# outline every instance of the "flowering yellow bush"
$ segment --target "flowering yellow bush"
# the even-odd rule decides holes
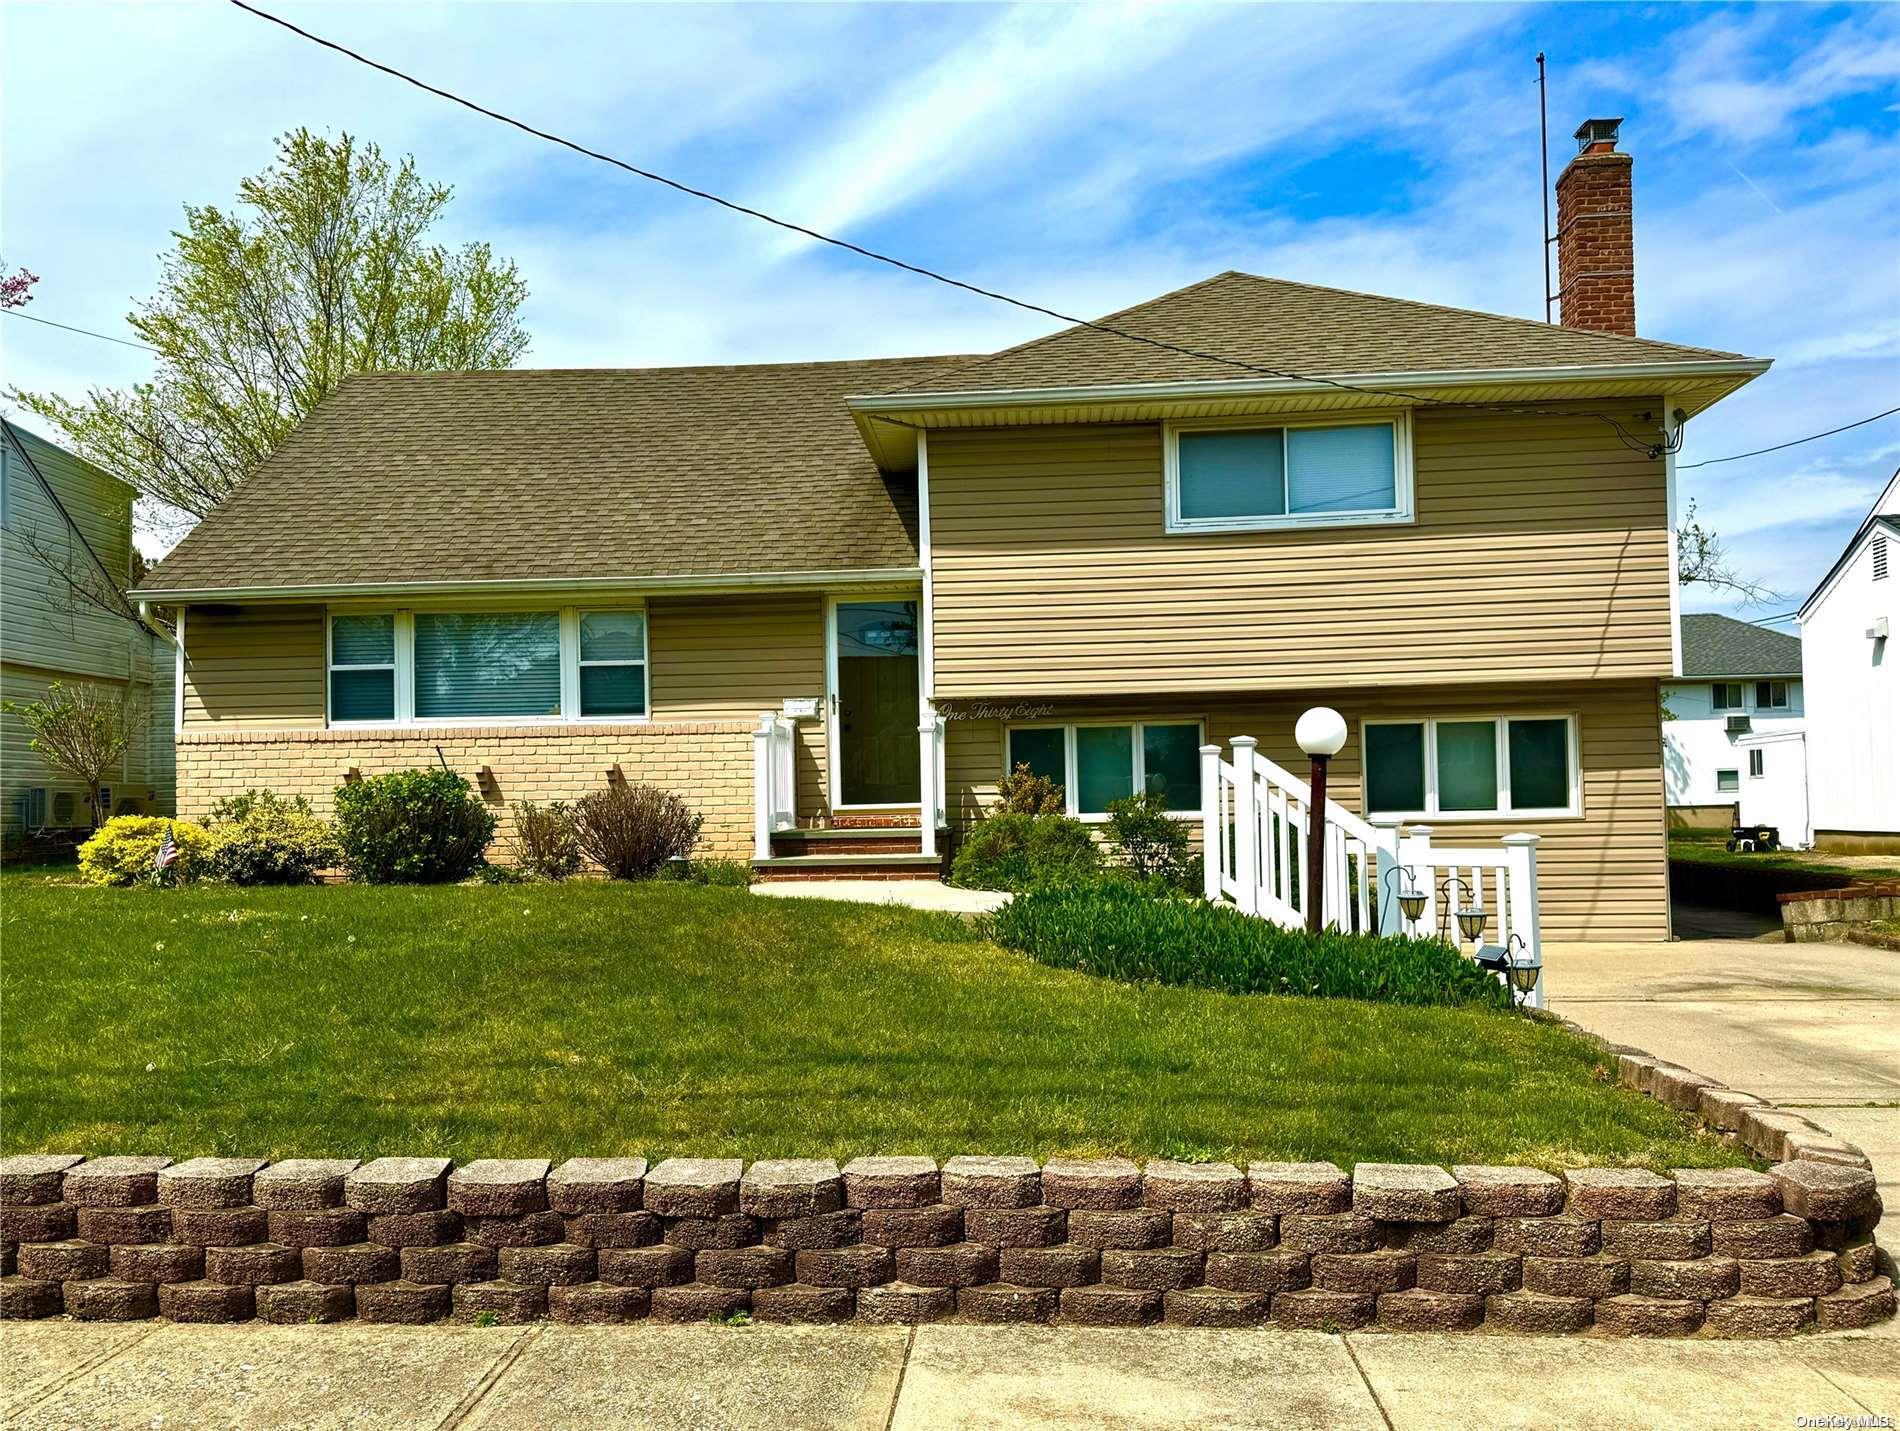
[[[162,882],[186,883],[200,873],[209,835],[203,826],[187,821],[155,816],[121,815],[106,821],[79,849],[79,870],[83,878],[96,884],[124,886],[153,881],[154,860],[169,829],[179,851],[179,859],[159,877]]]

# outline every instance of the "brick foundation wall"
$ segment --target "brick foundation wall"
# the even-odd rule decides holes
[[[617,765],[628,783],[653,785],[677,793],[704,818],[698,857],[747,858],[751,852],[753,809],[751,727],[739,721],[547,727],[449,727],[394,731],[188,731],[177,739],[178,811],[183,818],[203,818],[219,800],[254,788],[307,797],[319,815],[331,815],[333,792],[353,767],[365,777],[439,763],[437,754],[476,788],[500,817],[490,857],[500,862],[506,857],[515,801],[571,801],[607,782],[609,769]]]
[[[0,1160],[0,1315],[91,1320],[262,1321],[695,1321],[744,1311],[760,1321],[910,1323],[944,1318],[1084,1324],[1359,1328],[1755,1336],[1864,1326],[1892,1315],[1895,1296],[1872,1239],[1879,1203],[1867,1169],[1800,1159],[1757,1171],[1582,1169],[1559,1176],[1529,1169],[1360,1164],[1351,1176],[1332,1164],[1206,1164],[985,1157],[770,1161],[601,1159],[477,1161],[453,1170],[447,1158],[260,1161],[255,1159],[26,1156]]]

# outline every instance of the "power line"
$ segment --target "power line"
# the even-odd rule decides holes
[[[1900,412],[1900,405],[1866,418],[1832,429],[1761,449],[1677,466],[1679,472],[1703,466],[1729,462],[1782,450],[1867,425]]]
[[[157,356],[162,356],[158,351],[146,345],[90,330],[60,323],[16,310],[0,310],[4,316],[18,318],[74,333],[138,349]]]
[[[1546,409],[1447,399],[1425,394],[1362,386],[1323,376],[1295,372],[1200,350],[1061,312],[1045,305],[972,283],[777,216],[625,161],[478,103],[318,35],[243,0],[229,0],[237,8],[276,25],[308,41],[421,90],[524,133],[680,193],[859,256],[1000,303],[1167,352],[1282,379],[1323,385],[1342,390],[1442,407],[1535,416],[1556,416]],[[1560,414],[1591,417],[1612,427],[1627,447],[1657,458],[1680,438],[1648,442],[1631,434],[1619,421],[1601,412]]]

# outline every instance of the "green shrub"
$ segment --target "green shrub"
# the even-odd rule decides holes
[[[519,802],[513,808],[514,824],[509,846],[516,865],[528,876],[557,882],[576,873],[583,863],[572,811],[561,801],[542,808],[531,802]]]
[[[1001,780],[998,787],[999,803],[998,809],[1003,812],[1037,815],[1049,814],[1060,815],[1066,812],[1065,787],[1046,776],[1034,774],[1027,762],[1019,762],[1012,773]]]
[[[653,878],[671,860],[688,858],[704,821],[679,796],[649,786],[616,784],[584,795],[573,808],[580,849],[613,878],[635,880]]]
[[[335,797],[337,835],[345,866],[353,878],[366,883],[441,883],[464,880],[478,868],[497,821],[463,777],[445,769],[411,769],[347,783],[337,789]]]
[[[1092,879],[1100,865],[1100,852],[1087,825],[1062,815],[1001,812],[980,821],[963,840],[952,863],[951,883],[963,887],[1020,892]]]
[[[1290,930],[1227,906],[1185,897],[1156,898],[1151,888],[1106,880],[1091,886],[1039,891],[1017,897],[993,918],[995,940],[1052,967],[1073,969],[1123,981],[1192,985],[1233,993],[1352,998],[1417,1005],[1478,1004],[1509,1008],[1508,996],[1497,980],[1441,940]]]
[[[1127,867],[1139,880],[1158,879],[1173,887],[1199,890],[1199,872],[1193,866],[1189,828],[1185,821],[1169,814],[1165,798],[1156,793],[1144,793],[1110,801],[1107,807],[1109,837]]]
[[[192,822],[161,817],[128,815],[110,818],[79,847],[79,871],[83,878],[95,884],[125,886],[142,883],[183,884],[201,875],[209,837],[205,827]],[[172,833],[180,857],[164,872],[156,871],[153,863],[168,831]]]
[[[316,882],[320,871],[339,865],[342,857],[331,825],[312,814],[307,800],[300,796],[286,800],[269,791],[253,791],[220,802],[212,812],[201,871],[206,877],[239,885],[301,885]]]

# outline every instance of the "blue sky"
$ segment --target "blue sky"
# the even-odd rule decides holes
[[[1068,312],[1102,314],[1228,267],[1527,316],[1542,316],[1535,51],[1550,53],[1553,172],[1582,117],[1620,113],[1635,163],[1639,329],[1643,335],[1777,358],[1774,371],[1690,426],[1684,464],[1831,427],[1900,402],[1900,6],[746,6],[280,4],[279,13],[396,65],[645,166]],[[370,137],[458,189],[444,238],[485,237],[524,268],[533,365],[620,365],[777,360],[991,349],[1047,330],[1044,321],[819,248],[542,145],[328,54],[223,4],[104,6],[8,2],[0,8],[0,255],[42,275],[32,313],[110,333],[151,285],[182,202],[229,203],[239,178],[268,162],[273,135],[300,124]],[[1799,600],[1824,570],[1900,459],[1899,418],[1788,452],[1684,473],[1684,486],[1748,573]],[[142,377],[140,353],[7,320],[0,341],[7,380],[72,393]],[[1690,609],[1728,609],[1692,587]]]

